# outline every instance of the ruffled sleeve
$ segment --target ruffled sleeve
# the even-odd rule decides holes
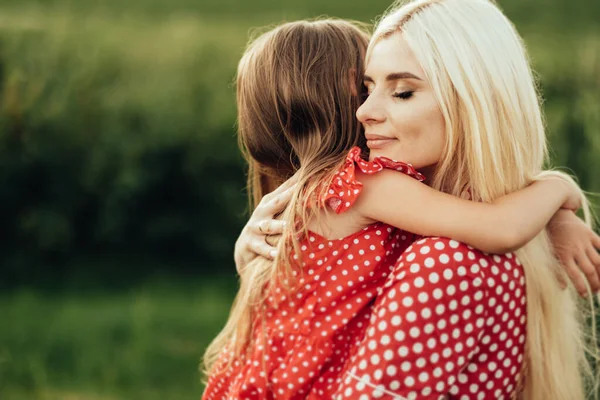
[[[371,161],[364,160],[361,156],[361,149],[358,147],[353,147],[348,154],[344,164],[339,171],[335,174],[326,194],[322,200],[324,204],[339,214],[344,212],[352,206],[358,197],[362,189],[363,184],[356,180],[356,168],[366,174],[374,174],[386,168],[396,170],[423,182],[426,178],[409,164],[403,162],[395,161],[385,157],[377,157]]]

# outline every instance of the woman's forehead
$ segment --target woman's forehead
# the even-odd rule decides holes
[[[401,34],[395,34],[379,39],[372,47],[369,58],[366,65],[365,76],[374,80],[393,78],[401,79],[415,77],[424,80],[424,73],[419,63],[410,47]]]

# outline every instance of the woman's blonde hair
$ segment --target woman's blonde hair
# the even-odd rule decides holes
[[[431,183],[433,188],[459,196],[469,192],[473,200],[488,202],[508,193],[516,191],[545,176],[556,175],[572,179],[559,171],[542,171],[547,158],[546,138],[538,93],[522,40],[511,23],[490,0],[417,0],[406,3],[395,3],[378,24],[369,45],[367,61],[371,50],[379,41],[397,35],[404,39],[421,65],[436,96],[446,124],[446,146]],[[527,303],[527,333],[524,375],[524,398],[528,400],[583,400],[585,376],[593,378],[585,356],[586,338],[580,305],[574,290],[560,290],[557,274],[567,281],[554,254],[546,232],[542,233],[516,253],[526,271]],[[582,192],[585,216],[589,225],[591,220],[587,202]],[[597,352],[596,341],[589,344],[595,359]],[[586,305],[593,309],[592,300]]]
[[[318,208],[314,202],[343,162],[348,151],[354,146],[364,146],[365,141],[361,126],[354,115],[361,102],[362,77],[369,36],[359,24],[342,20],[326,19],[285,23],[251,41],[238,66],[237,85],[238,129],[240,146],[249,164],[248,184],[251,207],[254,208],[263,196],[292,175],[297,173],[298,181],[291,201],[282,217],[288,222],[282,238],[278,244],[279,254],[273,262],[258,257],[241,271],[240,287],[225,327],[208,347],[204,357],[204,367],[207,374],[213,374],[216,361],[224,351],[228,351],[227,364],[241,357],[255,345],[262,346],[260,323],[271,283],[282,283],[293,290],[296,271],[292,271],[291,264],[302,265],[302,259],[290,259],[294,253],[299,255],[298,244],[309,220],[318,216]]]

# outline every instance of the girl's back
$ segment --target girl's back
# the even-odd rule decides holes
[[[340,384],[340,374],[347,359],[352,343],[363,336],[362,331],[367,322],[365,316],[369,317],[368,309],[394,264],[389,260],[396,260],[412,241],[414,236],[381,223],[376,223],[342,239],[329,240],[311,231],[300,243],[301,257],[293,256],[292,273],[297,282],[294,288],[289,288],[290,281],[271,286],[264,309],[257,314],[252,337],[254,345],[251,351],[228,366],[230,353],[224,353],[208,383],[203,399],[254,398],[272,398],[283,399],[306,398],[309,392],[326,399]],[[316,386],[314,382],[325,374],[329,377]]]

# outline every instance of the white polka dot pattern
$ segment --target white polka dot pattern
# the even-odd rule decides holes
[[[230,399],[256,399],[275,398],[280,399],[331,398],[332,394],[341,384],[344,366],[364,336],[370,316],[370,305],[394,266],[394,262],[411,243],[415,236],[381,223],[377,223],[341,240],[328,240],[314,233],[301,242],[303,266],[295,265],[295,272],[300,290],[290,293],[281,287],[275,287],[268,298],[264,342],[261,337],[262,328],[258,325],[253,336],[255,347],[252,354],[245,359],[235,360],[232,367],[225,368],[230,354],[224,353],[218,362],[215,372],[210,376],[203,396],[203,400]]]
[[[405,251],[374,303],[371,320],[359,349],[346,367],[346,375],[334,398],[339,399],[439,399],[444,395],[451,399],[510,399],[516,390],[524,354],[526,314],[525,281],[521,265],[511,253],[503,256],[488,255],[452,240],[439,238],[426,238],[415,243]]]
[[[340,386],[343,367],[364,336],[364,330],[370,315],[370,305],[400,255],[415,236],[381,223],[375,223],[346,238],[331,241],[311,232],[301,244],[302,264],[294,256],[294,267],[299,286],[295,292],[289,293],[284,288],[275,286],[268,295],[264,338],[261,327],[257,326],[253,335],[255,346],[251,355],[234,361],[232,366],[227,369],[229,354],[224,352],[206,386],[203,399],[261,399],[274,397],[278,399],[331,398],[331,394]],[[373,174],[388,167],[423,181],[423,176],[407,164],[381,157],[369,162],[360,157],[361,149],[355,146],[349,153],[343,166],[337,174],[320,203],[331,205],[336,202],[335,212],[340,213],[352,206],[363,185],[355,180],[355,165],[366,173]]]
[[[426,178],[409,164],[403,162],[395,161],[385,157],[377,157],[371,161],[367,161],[361,158],[361,149],[353,146],[346,158],[345,163],[341,170],[336,173],[326,194],[322,201],[338,214],[343,212],[350,208],[356,200],[362,189],[362,183],[356,180],[355,173],[357,166],[363,173],[370,174],[377,173],[385,168],[396,170],[423,182]]]
[[[423,239],[408,247],[414,236],[381,223],[377,223],[341,240],[328,240],[312,232],[301,242],[302,262],[293,264],[299,290],[290,293],[281,287],[273,287],[267,300],[264,336],[261,325],[255,328],[252,352],[228,364],[231,353],[223,352],[207,384],[202,400],[249,399],[409,399],[508,399],[515,391],[524,352],[526,318],[525,309],[525,284],[522,267],[513,255],[491,256],[449,239],[433,238]],[[361,159],[359,148],[353,148],[332,183],[323,202],[339,213],[351,207],[362,189],[362,183],[355,181],[355,167],[370,174],[390,167],[422,181],[424,177],[407,164],[380,157],[370,162]]]

